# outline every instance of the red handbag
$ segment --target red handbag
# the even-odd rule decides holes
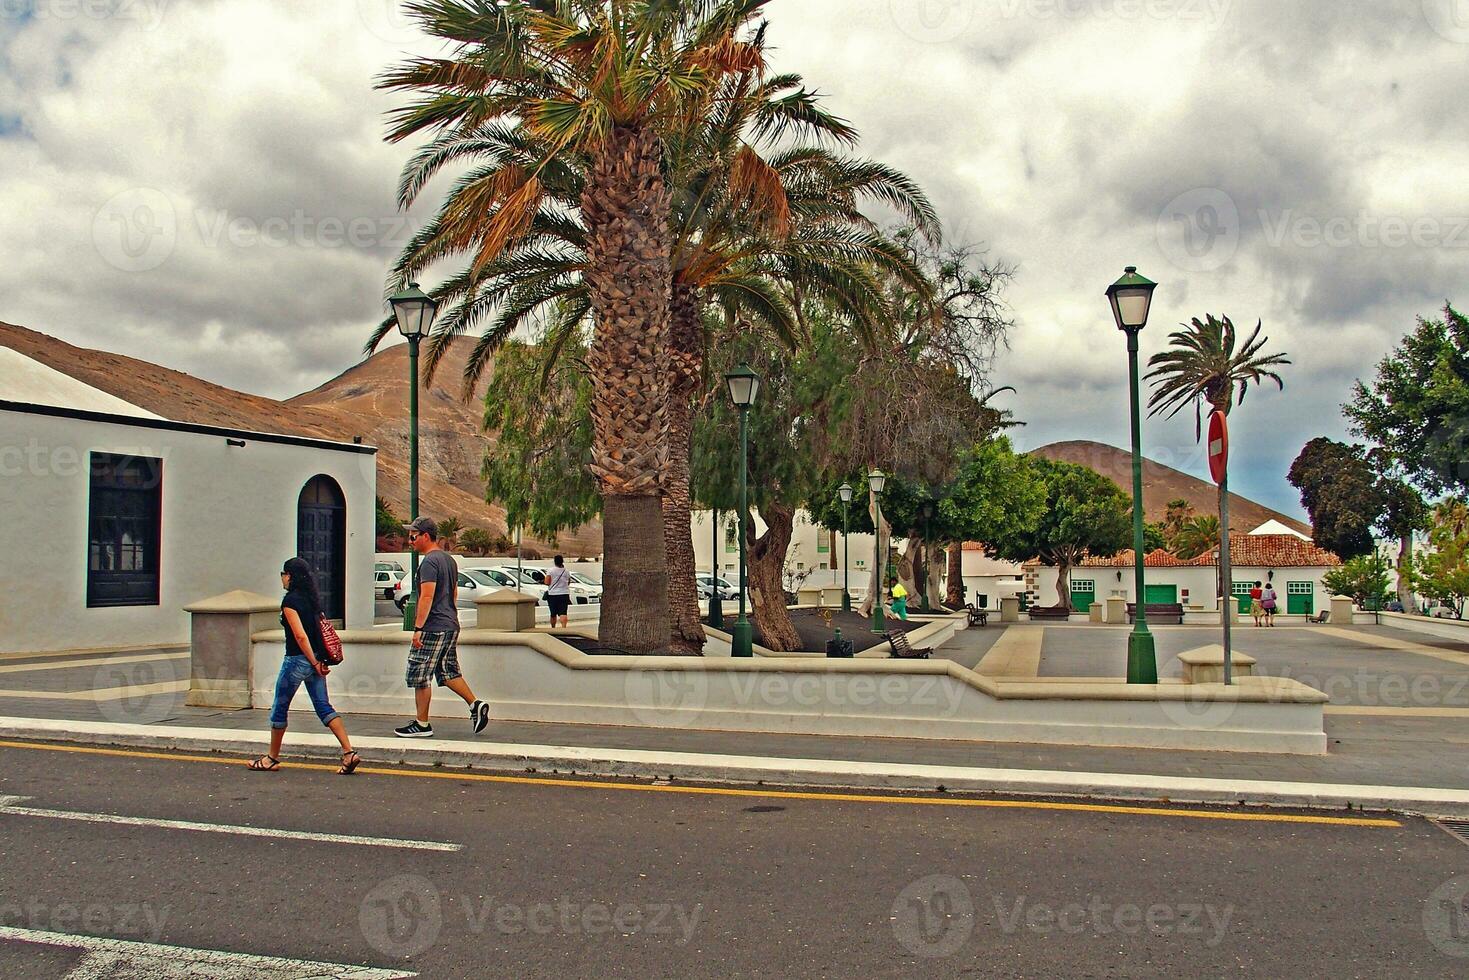
[[[323,643],[324,655],[320,658],[329,665],[333,666],[341,664],[344,659],[343,645],[339,635],[330,621],[322,613],[319,623]]]

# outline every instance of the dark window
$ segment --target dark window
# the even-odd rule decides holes
[[[162,459],[92,453],[90,471],[89,538],[87,606],[159,605]]]

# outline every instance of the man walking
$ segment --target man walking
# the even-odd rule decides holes
[[[418,590],[415,625],[406,673],[407,686],[415,691],[416,720],[394,730],[397,736],[407,738],[431,738],[434,734],[429,719],[432,691],[430,677],[468,703],[474,733],[482,733],[488,722],[489,708],[486,702],[477,699],[462,676],[457,657],[457,640],[460,628],[457,611],[458,568],[454,560],[439,544],[437,526],[430,518],[421,517],[406,526],[410,546],[420,557]]]

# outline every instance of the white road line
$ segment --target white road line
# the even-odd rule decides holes
[[[15,805],[29,798],[21,796],[0,796],[0,815],[11,815],[217,833],[277,839],[457,853],[463,849],[463,844],[341,835],[235,825],[217,824],[36,808]]]
[[[413,972],[210,950],[59,933],[0,926],[0,939],[84,951],[83,958],[64,976],[70,980],[193,980],[206,977],[216,980],[405,980],[419,975]]]
[[[95,666],[184,660],[193,656],[189,651],[173,653],[120,656],[107,656],[37,663],[0,664],[0,673],[8,673],[56,670]]]

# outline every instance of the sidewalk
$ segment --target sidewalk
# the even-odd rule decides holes
[[[475,739],[466,720],[438,720],[435,740],[396,740],[391,730],[406,719],[371,715],[345,716],[356,746],[373,762],[407,762],[505,771],[873,788],[1075,795],[1133,799],[1395,809],[1469,817],[1468,708],[1381,707],[1380,687],[1402,671],[1420,678],[1442,669],[1445,687],[1436,704],[1461,704],[1469,691],[1469,666],[1421,655],[1427,651],[1458,660],[1463,654],[1447,648],[1374,652],[1363,691],[1343,689],[1328,712],[1329,755],[1312,756],[896,739],[856,739],[816,736],[497,722]],[[43,658],[0,665],[7,682],[0,685],[0,738],[233,753],[244,759],[260,753],[267,737],[267,712],[202,709],[184,706],[188,655],[160,650],[114,657]],[[307,711],[297,708],[286,743],[287,756],[335,757],[336,744]],[[1338,650],[1318,631],[1307,662],[1295,664],[1330,676],[1338,661],[1361,665],[1357,650]],[[975,662],[989,654],[1003,633],[978,630],[966,635],[954,658]],[[1071,634],[1052,631],[1045,660],[1082,659]],[[1160,660],[1172,667],[1172,652],[1199,642],[1187,631],[1160,634]],[[1372,638],[1385,647],[1397,634]]]

